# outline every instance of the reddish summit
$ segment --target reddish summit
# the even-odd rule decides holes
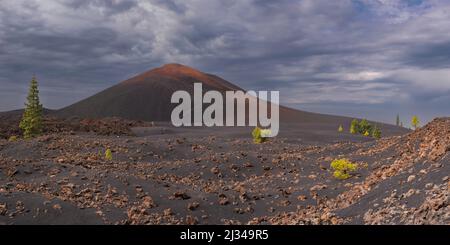
[[[148,73],[155,73],[160,75],[177,77],[184,76],[200,77],[204,77],[204,73],[201,72],[193,68],[179,64],[175,63],[170,63],[172,64],[166,64],[161,67],[150,70]]]
[[[83,118],[98,118],[115,116],[135,120],[158,121],[170,121],[171,112],[176,105],[170,103],[171,96],[175,91],[182,90],[188,91],[192,93],[194,83],[202,83],[204,91],[215,90],[223,92],[230,90],[242,90],[242,89],[217,76],[205,73],[184,65],[178,64],[168,64],[161,67],[150,70],[120,83],[81,101],[60,110],[57,113],[63,116],[75,116]]]
[[[175,63],[171,63],[162,66],[148,71],[141,74],[126,81],[126,83],[137,83],[150,80],[155,81],[161,80],[170,79],[182,82],[184,81],[199,82],[203,83],[204,86],[209,86],[214,89],[219,91],[234,90],[242,90],[242,89],[214,75],[204,73],[196,69],[183,65]]]

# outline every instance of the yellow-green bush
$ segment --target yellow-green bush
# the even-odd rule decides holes
[[[18,137],[14,135],[10,137],[9,137],[8,141],[10,142],[14,142],[18,140]]]
[[[108,148],[105,152],[105,160],[110,161],[113,159],[112,155],[112,151],[109,149]]]
[[[266,137],[262,137],[264,136],[266,136],[262,133],[267,134],[267,132],[265,132],[261,129],[258,127],[254,127],[256,128],[252,131],[252,135],[254,143],[259,144],[264,142],[265,140],[266,142]]]
[[[418,117],[417,116],[413,116],[411,120],[411,124],[414,129],[418,129],[420,126],[420,121]]]
[[[359,121],[355,119],[353,120],[352,120],[350,128],[350,133],[353,134],[357,134],[359,130]]]
[[[338,132],[343,132],[344,130],[343,126],[341,124],[338,129]]]
[[[380,139],[381,137],[381,131],[376,125],[372,133],[372,137],[377,138],[375,139]]]
[[[376,124],[375,126],[371,124],[365,119],[359,121],[355,119],[351,122],[350,129],[350,133],[353,134],[360,134],[369,137],[371,136],[375,138],[381,138],[381,131]]]
[[[358,169],[358,165],[349,161],[348,159],[336,159],[331,163],[331,167],[334,171],[333,175],[335,178],[343,180],[351,177],[351,172],[355,171]]]

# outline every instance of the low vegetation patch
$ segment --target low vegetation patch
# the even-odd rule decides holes
[[[348,159],[335,159],[331,164],[331,168],[334,170],[333,175],[335,178],[343,180],[350,178],[352,173],[358,169],[358,165],[355,163],[350,162]]]
[[[351,122],[350,129],[350,133],[353,134],[358,134],[363,135],[367,137],[373,137],[378,139],[381,138],[381,133],[382,135],[380,128],[371,124],[365,119],[359,121],[355,119]]]
[[[254,143],[259,144],[265,142],[271,134],[271,130],[269,129],[262,129],[258,127],[254,127],[256,128],[252,131],[252,135]]]
[[[381,131],[376,125],[374,129],[372,132],[372,137],[377,139],[381,138]]]
[[[112,155],[112,151],[110,149],[106,149],[105,154],[105,160],[110,161],[112,161],[113,157]]]
[[[12,136],[10,136],[8,140],[10,142],[14,142],[18,140],[18,137],[14,135]]]
[[[420,126],[420,121],[418,117],[419,116],[413,116],[411,120],[411,124],[414,129],[415,130],[419,128]]]

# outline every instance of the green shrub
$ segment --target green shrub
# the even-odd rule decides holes
[[[359,121],[357,119],[353,119],[355,120],[352,120],[350,128],[350,133],[353,134],[357,134],[359,131]]]
[[[373,128],[373,126],[365,119],[364,119],[360,121],[358,127],[358,132],[361,134],[365,135],[367,131],[368,132],[370,136],[371,135]]]
[[[342,125],[340,125],[338,129],[338,132],[343,132],[344,130]]]
[[[14,135],[10,137],[9,137],[8,141],[10,142],[14,142],[18,140],[18,137]]]
[[[418,117],[417,116],[413,116],[411,120],[411,124],[412,126],[415,130],[419,128],[420,126],[420,121]]]
[[[380,128],[379,128],[376,126],[375,126],[372,133],[372,137],[378,139],[382,138],[381,137],[381,132]]]
[[[358,165],[354,163],[352,163],[347,159],[335,159],[331,164],[331,168],[334,170],[333,175],[335,178],[343,180],[347,179],[351,177],[351,172],[353,172],[357,170],[358,169]]]
[[[105,160],[110,161],[112,161],[113,157],[112,156],[112,151],[108,148],[105,152]]]
[[[269,130],[262,129],[258,127],[254,127],[256,128],[252,131],[252,135],[254,143],[258,144],[262,143],[266,141],[268,136],[271,134],[271,131]]]
[[[261,130],[259,127],[255,127],[253,131],[252,130],[252,135],[254,143],[258,144],[261,143],[262,143]]]
[[[375,126],[371,125],[366,119],[359,121],[356,119],[355,119],[351,122],[350,129],[350,133],[353,134],[358,134],[363,135],[368,137],[371,136],[375,138],[380,138],[381,136],[381,130]]]

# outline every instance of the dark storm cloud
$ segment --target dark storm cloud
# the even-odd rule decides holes
[[[183,15],[186,10],[186,8],[181,4],[177,1],[169,0],[155,0],[154,3],[165,7],[170,10]]]
[[[121,1],[109,0],[92,0],[88,1],[72,0],[60,0],[61,3],[70,8],[77,10],[81,10],[91,8],[96,8],[102,10],[105,14],[110,15],[124,12],[129,10],[137,5],[137,0],[125,0]]]
[[[416,45],[411,52],[406,54],[406,57],[404,57],[405,63],[406,65],[410,65],[415,66],[421,68],[450,68],[450,40],[442,43],[431,44],[427,45]]]
[[[450,98],[444,94],[450,91],[450,51],[450,35],[447,30],[450,24],[449,3],[444,1],[394,0],[385,1],[363,0],[330,1],[326,0],[283,0],[279,1],[259,0],[224,1],[202,0],[190,1],[182,0],[100,0],[86,1],[64,0],[0,1],[0,111],[21,107],[28,81],[33,74],[38,75],[44,100],[47,107],[58,108],[79,100],[128,77],[165,63],[174,62],[186,64],[223,77],[247,89],[277,89],[281,91],[283,103],[327,111],[329,105],[345,114],[353,104],[355,109],[366,108],[367,116],[383,107],[400,108],[421,104],[423,108],[436,107],[435,101],[449,104]],[[447,106],[432,110],[441,113],[449,113]]]

